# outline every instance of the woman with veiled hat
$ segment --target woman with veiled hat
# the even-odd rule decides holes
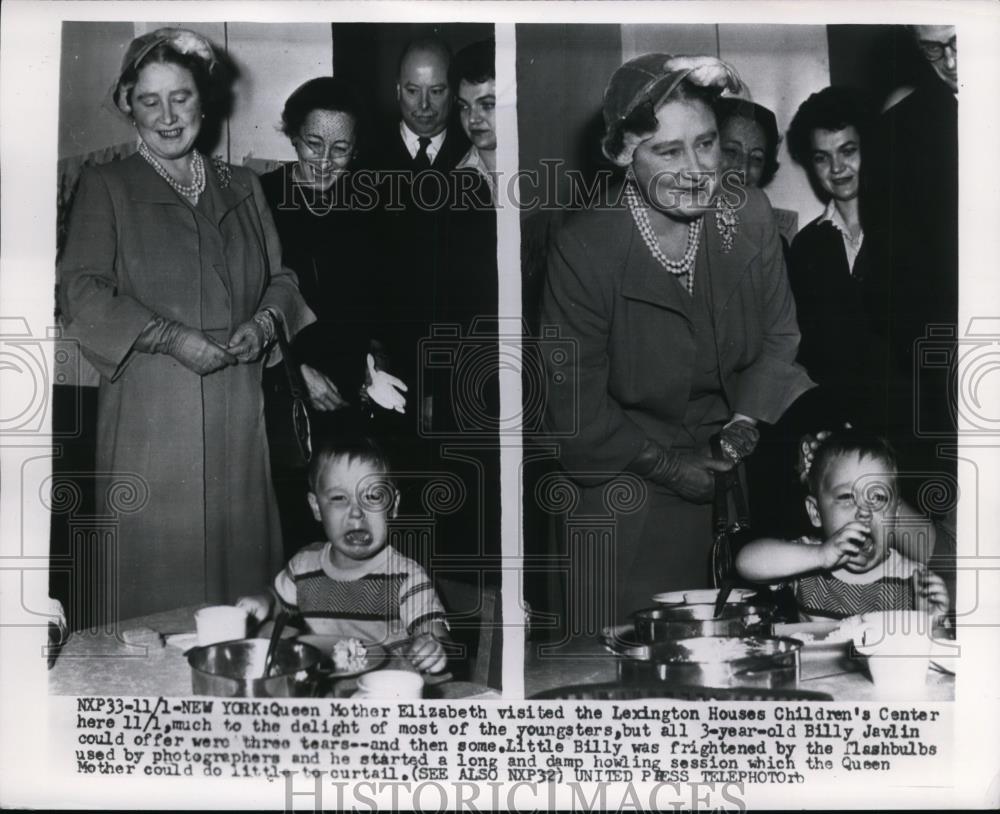
[[[115,616],[125,618],[185,605],[230,601],[264,583],[281,564],[281,535],[270,477],[262,407],[261,372],[263,357],[279,329],[293,334],[314,318],[300,296],[293,274],[282,267],[280,245],[259,183],[251,172],[204,156],[195,147],[219,91],[219,63],[213,45],[195,32],[167,27],[136,38],[127,49],[113,93],[116,106],[135,124],[140,151],[127,159],[85,170],[80,182],[59,267],[59,295],[67,332],[100,374],[97,444],[100,513],[114,513],[117,524]],[[115,480],[131,482],[135,491],[123,501]]]
[[[615,514],[614,559],[615,616],[649,605],[655,592],[708,586],[715,476],[754,451],[758,422],[774,422],[797,397],[814,385],[795,361],[799,333],[775,224],[768,201],[759,190],[720,183],[721,152],[713,103],[723,90],[737,91],[741,83],[732,68],[714,58],[648,54],[626,63],[613,74],[604,96],[604,155],[627,172],[619,198],[622,205],[580,212],[566,222],[551,251],[542,308],[542,326],[559,326],[561,339],[572,340],[576,356],[573,365],[551,363],[547,424],[561,445],[561,463],[582,489],[574,516]],[[622,473],[632,474],[630,498],[611,486]],[[726,460],[712,458],[708,439],[719,432]]]

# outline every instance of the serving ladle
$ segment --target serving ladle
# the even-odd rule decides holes
[[[278,644],[281,638],[281,634],[288,618],[287,612],[282,609],[277,615],[274,622],[261,678],[265,678],[269,677],[273,664],[274,655]]]

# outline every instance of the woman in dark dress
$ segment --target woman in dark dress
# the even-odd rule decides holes
[[[298,158],[261,177],[261,186],[272,211],[283,250],[283,264],[295,272],[303,296],[318,320],[295,337],[291,351],[301,368],[314,412],[314,431],[329,423],[316,418],[341,416],[340,409],[352,406],[370,414],[377,408],[403,413],[406,403],[404,383],[384,371],[386,362],[376,335],[378,294],[373,283],[377,241],[373,220],[376,199],[373,188],[365,188],[351,171],[359,151],[363,119],[361,106],[351,86],[331,77],[316,77],[299,86],[287,100],[282,115],[282,129],[295,148]],[[305,501],[305,484],[303,472],[274,472],[288,554],[310,539],[315,527]],[[265,391],[272,392],[285,386],[283,370],[273,370],[265,380]]]
[[[789,148],[794,159],[805,169],[815,191],[826,206],[824,213],[800,230],[792,244],[790,260],[790,280],[795,297],[802,336],[798,359],[834,403],[841,418],[858,424],[871,422],[874,405],[871,390],[872,355],[877,344],[868,322],[862,282],[855,273],[855,263],[864,240],[859,199],[864,134],[868,131],[869,117],[859,94],[844,88],[830,87],[811,95],[797,110],[789,129]]]

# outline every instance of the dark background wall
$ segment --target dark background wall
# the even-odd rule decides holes
[[[877,112],[890,93],[901,86],[913,86],[927,69],[918,56],[905,25],[829,25],[827,29],[831,84],[851,86],[866,91]]]
[[[621,63],[622,46],[621,27],[617,25],[549,25],[523,24],[516,27],[517,59],[519,158],[521,171],[542,170],[541,159],[562,159],[567,170],[577,170],[588,176],[603,162],[599,148],[599,138],[604,129],[601,114],[603,92],[609,77]],[[522,182],[522,200],[528,201],[531,190]]]
[[[428,23],[396,24],[347,23],[332,25],[334,75],[353,83],[367,103],[378,122],[398,121],[398,105],[395,92],[399,56],[407,43],[417,38],[436,36],[444,40],[454,52],[471,43],[493,37],[495,26],[491,23],[470,23],[438,24]]]

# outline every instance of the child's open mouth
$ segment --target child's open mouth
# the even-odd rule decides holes
[[[368,545],[373,538],[369,532],[362,530],[353,530],[346,532],[345,538],[349,545],[361,546]]]

